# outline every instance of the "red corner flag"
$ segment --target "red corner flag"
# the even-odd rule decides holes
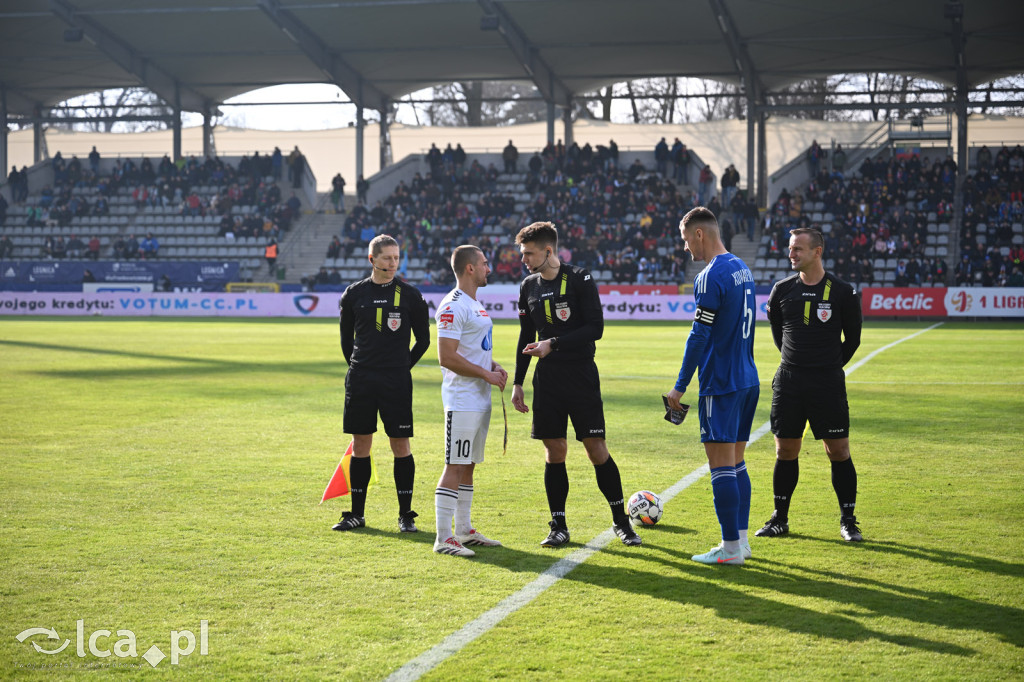
[[[336,497],[348,495],[350,491],[348,482],[349,478],[349,468],[353,450],[354,441],[351,441],[348,446],[337,468],[326,487],[320,504],[327,500]]]

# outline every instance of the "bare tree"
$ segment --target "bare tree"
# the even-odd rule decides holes
[[[145,88],[135,87],[99,91],[61,102],[50,109],[50,115],[68,121],[48,124],[52,128],[96,132],[139,132],[165,129],[171,126],[165,118],[173,114],[173,109],[151,91]],[[113,119],[120,116],[154,116],[152,121],[117,121]],[[75,122],[75,119],[84,117],[98,118],[103,117],[107,119]]]
[[[432,93],[434,101],[426,106],[426,118],[430,125],[455,126],[503,126],[546,119],[547,108],[534,87],[515,83],[503,82],[462,81],[434,87]]]
[[[611,122],[611,113],[614,89],[613,85],[609,85],[602,90],[598,91],[599,97],[600,97],[599,102],[602,108],[600,116],[600,120]]]

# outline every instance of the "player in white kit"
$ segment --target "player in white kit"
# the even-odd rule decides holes
[[[473,475],[476,464],[482,462],[491,412],[491,385],[504,389],[508,373],[492,359],[492,322],[485,308],[476,298],[478,288],[486,286],[490,268],[486,257],[477,246],[463,245],[455,249],[450,259],[458,286],[441,301],[436,312],[439,363],[442,369],[442,396],[445,414],[445,467],[435,492],[436,530],[434,552],[468,557],[476,554],[467,546],[501,546],[500,542],[486,537],[473,527],[470,512],[473,493]]]

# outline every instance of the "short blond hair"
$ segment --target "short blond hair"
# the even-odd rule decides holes
[[[369,251],[371,256],[376,256],[380,254],[383,248],[391,246],[398,246],[398,242],[391,236],[384,233],[373,238],[369,243]]]

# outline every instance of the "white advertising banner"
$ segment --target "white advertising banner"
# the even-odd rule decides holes
[[[102,292],[86,293],[48,293],[0,292],[0,315],[140,316],[209,317],[337,317],[341,293],[248,293],[244,294],[199,292],[181,293]],[[692,320],[695,308],[692,296],[670,296],[647,294],[625,295],[610,294],[602,296],[605,320]],[[517,296],[507,294],[481,294],[480,299],[494,319],[517,319]],[[424,294],[432,315],[444,294]],[[757,320],[765,320],[766,296],[758,296]]]
[[[1024,317],[1024,288],[949,288],[946,293],[945,300],[946,314],[952,317],[1010,317],[1019,318]]]

